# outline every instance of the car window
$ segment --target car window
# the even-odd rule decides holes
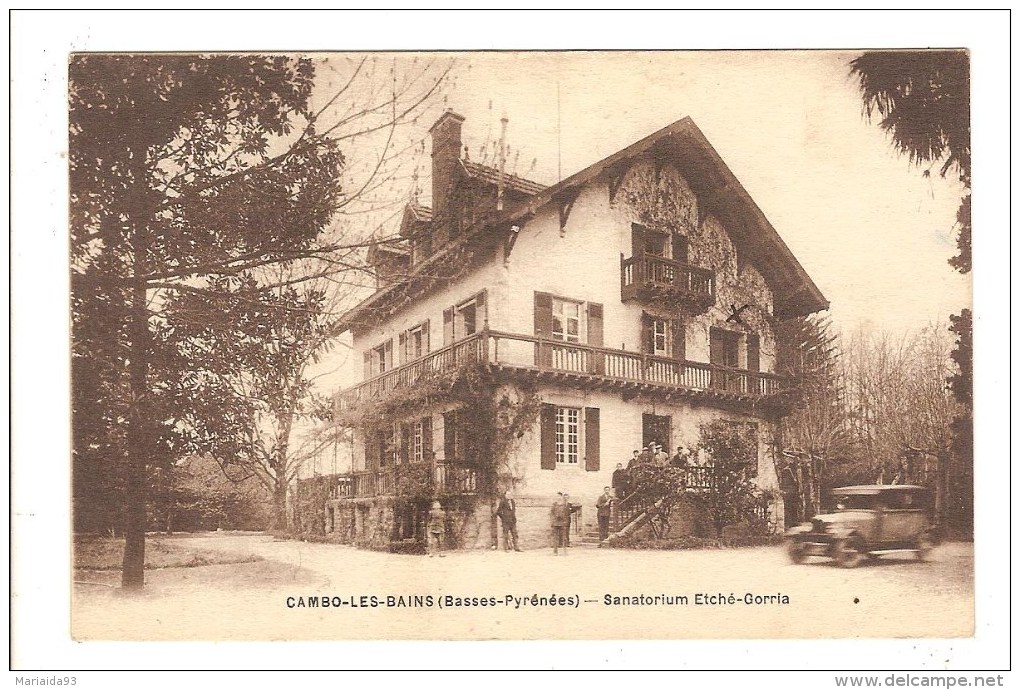
[[[870,509],[875,508],[876,496],[872,495],[849,494],[835,496],[835,502],[836,510]]]

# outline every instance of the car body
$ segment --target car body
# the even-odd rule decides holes
[[[831,492],[835,508],[832,512],[816,515],[811,521],[789,529],[786,533],[788,553],[793,562],[801,563],[809,556],[825,556],[833,558],[841,567],[855,567],[865,559],[886,553],[912,551],[923,561],[933,546],[935,532],[932,521],[932,491],[926,487],[909,485],[861,485],[837,488]]]

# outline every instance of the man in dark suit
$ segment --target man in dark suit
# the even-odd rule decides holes
[[[599,535],[599,548],[608,538],[611,513],[611,507],[614,500],[609,486],[606,486],[602,495],[600,495],[596,502],[597,516]]]
[[[500,500],[496,513],[501,522],[504,539],[504,549],[510,552],[511,548],[515,551],[520,552],[518,537],[516,511],[516,503],[511,490],[507,490],[504,496]]]
[[[630,480],[626,469],[624,469],[622,463],[618,463],[615,470],[612,475],[611,485],[615,493],[615,497],[619,499],[625,498],[629,493],[629,488]]]

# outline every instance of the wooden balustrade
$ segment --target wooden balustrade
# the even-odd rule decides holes
[[[725,392],[740,398],[752,398],[774,395],[782,390],[782,379],[776,375],[732,368],[714,364],[677,360],[671,358],[540,338],[533,336],[485,330],[447,346],[420,359],[379,375],[339,394],[340,409],[354,405],[362,398],[378,398],[397,388],[411,387],[425,381],[429,376],[452,371],[465,364],[479,364],[508,369],[555,372],[596,377],[607,382],[636,382],[666,388]]]
[[[643,300],[655,296],[667,296],[707,308],[715,301],[714,275],[712,271],[682,263],[651,254],[641,254],[625,259],[621,255],[621,292],[623,301],[635,299]]]

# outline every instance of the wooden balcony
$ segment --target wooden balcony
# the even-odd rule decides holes
[[[400,493],[422,497],[435,497],[447,495],[463,495],[476,493],[479,485],[478,473],[474,467],[455,463],[438,463],[433,466],[427,480],[421,486],[405,487],[398,491],[400,473],[406,467],[401,465],[371,470],[365,470],[337,475],[329,492],[329,499],[360,498],[369,498],[379,496],[391,496]]]
[[[651,392],[671,397],[719,401],[753,402],[767,399],[783,390],[783,378],[772,374],[736,369],[708,363],[684,361],[632,352],[486,330],[447,346],[420,359],[379,375],[340,393],[337,400],[339,410],[350,409],[360,401],[382,398],[395,389],[424,384],[434,376],[453,371],[464,365],[477,364],[493,372],[525,376],[587,388],[597,388],[622,391],[624,395]]]
[[[693,313],[703,312],[715,303],[714,275],[712,271],[649,254],[642,254],[624,259],[621,254],[621,297],[624,302],[634,300],[644,303],[661,300],[682,304]]]

